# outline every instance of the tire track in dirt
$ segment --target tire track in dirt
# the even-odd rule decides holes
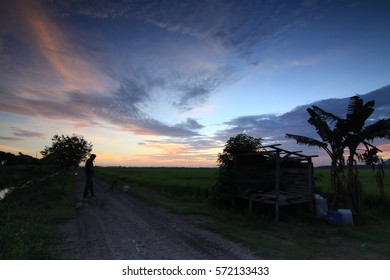
[[[109,188],[108,184],[95,179],[95,189],[96,197],[86,199],[81,208],[77,210],[76,218],[60,226],[60,231],[63,236],[63,241],[60,245],[63,259],[121,259],[125,260],[134,259],[163,259],[255,259],[259,258],[248,249],[213,232],[203,229],[191,222],[191,216],[179,215],[170,212],[166,209],[150,205],[118,190],[111,192],[103,193]],[[83,174],[77,174],[75,182],[75,203],[81,196],[85,181]]]

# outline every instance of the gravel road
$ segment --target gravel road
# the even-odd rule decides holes
[[[129,195],[119,190],[104,193],[109,188],[108,184],[95,179],[96,197],[86,199],[78,210],[76,218],[60,226],[60,231],[63,236],[63,241],[60,245],[63,259],[84,259],[125,260],[137,259],[141,260],[208,259],[255,259],[259,258],[248,249],[216,233],[204,229],[199,226],[206,221],[211,221],[207,217],[191,215],[177,215],[164,208],[152,206]],[[81,196],[85,181],[84,174],[78,174],[75,179],[75,203]]]

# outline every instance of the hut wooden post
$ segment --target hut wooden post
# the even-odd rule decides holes
[[[310,191],[310,195],[311,197],[310,202],[310,206],[311,214],[314,214],[315,212],[314,200],[315,192],[314,194],[313,176],[313,167],[312,158],[310,157],[308,157],[308,187]]]
[[[278,224],[279,220],[279,203],[280,185],[280,155],[279,150],[276,154],[276,161],[275,180],[275,220]]]
[[[252,209],[253,205],[252,195],[250,195],[249,199],[248,214],[250,215],[252,213]]]

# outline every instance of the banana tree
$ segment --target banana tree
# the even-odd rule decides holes
[[[366,122],[374,111],[375,101],[373,100],[366,103],[358,96],[354,96],[349,99],[348,111],[346,119],[340,120],[337,125],[344,135],[344,141],[343,145],[348,148],[349,152],[347,163],[348,169],[348,185],[347,183],[348,192],[352,205],[351,205],[355,220],[360,221],[362,217],[363,202],[362,199],[362,187],[357,177],[356,167],[356,161],[355,157],[359,157],[358,149],[360,145],[364,145],[366,153],[371,149],[378,149],[370,143],[377,138],[390,138],[390,119],[382,119],[372,124],[365,126]]]
[[[390,119],[382,119],[372,124],[365,126],[366,122],[374,111],[375,100],[365,102],[358,96],[352,96],[349,101],[347,114],[345,119],[338,117],[315,106],[307,109],[310,115],[308,122],[316,128],[317,134],[321,137],[322,141],[303,136],[288,134],[285,136],[296,140],[298,144],[303,144],[311,146],[316,146],[324,149],[330,157],[332,162],[331,177],[331,183],[335,193],[335,203],[341,197],[345,197],[346,201],[352,209],[354,218],[357,222],[361,222],[363,205],[362,200],[362,187],[357,177],[355,157],[364,157],[363,155],[373,151],[380,151],[371,142],[377,138],[385,138],[390,139]],[[344,148],[349,150],[347,163],[348,173],[347,187],[345,188],[341,177],[344,164]],[[359,153],[358,149],[361,144],[365,147],[365,153]]]

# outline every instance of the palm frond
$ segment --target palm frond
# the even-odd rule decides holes
[[[362,99],[358,96],[354,96],[350,98],[348,106],[347,119],[347,127],[346,128],[353,132],[357,133],[362,130],[364,126],[366,121],[371,115],[374,111],[374,109],[375,101],[373,100],[369,101],[364,104]]]
[[[313,138],[298,135],[290,134],[287,133],[286,136],[288,138],[296,140],[297,144],[307,145],[310,146],[314,146],[322,148],[326,148],[327,146],[328,145],[324,142],[322,142]]]
[[[312,108],[308,108],[307,110],[311,117],[308,120],[309,123],[316,128],[317,134],[325,141],[329,138],[329,134],[330,136],[332,131],[326,120],[322,115],[318,114],[316,110]]]
[[[340,120],[341,118],[329,112],[328,112],[317,106],[312,106],[312,110],[322,117],[325,120],[331,122],[329,123],[334,123]]]
[[[376,138],[386,138],[390,139],[390,119],[382,119],[374,123],[363,128],[360,134],[362,139],[371,141],[375,139]]]

